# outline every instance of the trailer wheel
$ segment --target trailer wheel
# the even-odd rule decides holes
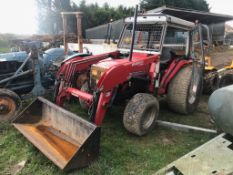
[[[209,95],[213,93],[218,87],[219,80],[217,71],[211,71],[206,73],[205,74],[203,84],[203,93]]]
[[[151,131],[154,128],[156,120],[158,116],[159,110],[159,104],[157,99],[153,96],[149,94],[142,93],[138,93],[131,98],[126,107],[124,111],[123,122],[124,126],[129,132],[134,134],[140,136],[144,135]]]
[[[191,86],[193,80],[198,78],[193,78],[192,75],[192,66],[185,66],[187,67],[183,67],[171,81],[168,88],[167,97],[167,102],[171,110],[183,114],[188,114],[194,112],[197,107],[202,90],[202,83],[200,82],[193,82],[198,85],[195,85]],[[194,88],[195,93],[191,92]],[[199,79],[202,81],[200,76]]]
[[[86,92],[90,93],[91,91],[91,90],[87,81],[84,83],[83,83],[80,90]],[[86,102],[83,100],[79,98],[79,102],[82,109],[86,110],[90,109],[89,108]]]
[[[21,110],[22,104],[20,97],[14,92],[7,89],[0,89],[0,122],[11,122],[20,110]]]
[[[233,85],[233,75],[231,74],[227,74],[223,75],[220,79],[219,84],[219,88],[225,87],[226,86]]]

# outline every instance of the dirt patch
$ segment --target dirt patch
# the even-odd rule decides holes
[[[215,49],[211,49],[210,54],[210,55],[212,59],[212,64],[218,69],[220,69],[224,67],[225,66],[230,65],[231,61],[232,63],[233,57],[233,49],[219,48],[213,48]]]
[[[12,167],[11,170],[10,174],[12,175],[16,175],[19,174],[24,167],[26,163],[25,159],[24,161],[22,161]]]
[[[166,136],[162,138],[162,141],[163,145],[170,145],[174,143],[171,137]]]

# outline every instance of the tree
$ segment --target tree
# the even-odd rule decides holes
[[[206,0],[141,0],[140,4],[142,9],[149,10],[157,8],[165,5],[171,7],[185,8],[190,9],[204,11],[209,11],[209,5]]]
[[[60,13],[63,11],[79,11],[83,12],[82,24],[83,30],[96,26],[103,24],[110,23],[108,22],[116,20],[121,19],[132,14],[133,9],[122,6],[116,8],[110,7],[108,3],[106,3],[101,7],[96,3],[90,4],[86,4],[85,0],[81,0],[79,4],[76,4],[70,0],[36,0],[37,4],[38,12],[38,25],[40,33],[46,33],[53,34],[58,33],[63,30],[62,27],[62,18]],[[67,21],[68,25],[68,31],[76,33],[76,19],[74,16],[70,16]]]
[[[64,11],[71,11],[71,9],[70,0],[36,0],[38,11],[38,28],[40,33],[44,33],[53,34],[58,32],[62,30],[62,21],[61,12]]]

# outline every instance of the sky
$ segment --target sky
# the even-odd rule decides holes
[[[28,34],[35,33],[36,31],[36,8],[33,0],[0,0],[0,33],[11,33],[24,34]]]
[[[0,33],[5,33],[28,34],[32,34],[36,33],[36,28],[37,30],[36,23],[37,25],[36,16],[36,7],[34,1],[35,0],[0,0]],[[231,15],[233,16],[232,4],[232,0],[207,0],[210,6],[211,10],[211,12]],[[111,5],[110,6],[116,7],[120,5],[131,7],[140,2],[140,0],[86,0],[87,3],[93,3],[97,2],[100,6],[107,2]],[[81,1],[80,0],[74,0],[72,1],[79,2]],[[233,26],[233,22],[228,23]]]

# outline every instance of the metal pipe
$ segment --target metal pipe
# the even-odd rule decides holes
[[[129,56],[129,61],[132,61],[132,57],[134,45],[135,35],[136,26],[137,20],[138,6],[137,4],[135,9],[134,16],[134,20],[132,32],[131,46]]]
[[[13,77],[17,75],[24,67],[30,58],[31,56],[31,52],[28,56],[17,70],[12,76]],[[11,82],[12,78],[9,82],[7,82],[6,86],[8,86]],[[3,80],[2,79],[2,81],[3,81]]]
[[[33,72],[33,70],[31,69],[29,70],[28,70],[22,73],[15,75],[12,76],[8,78],[4,79],[0,81],[0,84],[4,83],[10,80],[12,80],[19,77],[26,75]]]
[[[12,87],[9,88],[14,91],[19,90],[20,90],[28,88],[33,87],[33,86],[32,82],[31,84],[22,85],[18,86],[19,85]]]
[[[30,58],[30,53],[29,55],[24,61],[14,74],[13,76],[17,75],[24,67]]]

